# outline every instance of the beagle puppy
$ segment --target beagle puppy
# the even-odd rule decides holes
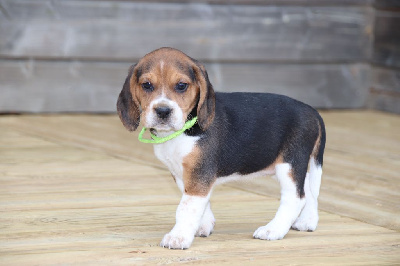
[[[140,120],[156,137],[166,137],[183,128],[186,122],[197,116],[197,123],[178,136],[160,144],[154,144],[155,156],[168,167],[177,185],[183,194],[176,213],[176,223],[172,230],[163,237],[160,246],[172,249],[188,249],[196,236],[208,237],[212,232],[215,224],[215,219],[210,206],[210,197],[214,186],[232,180],[251,178],[256,176],[275,175],[281,186],[280,206],[275,216],[267,225],[259,227],[252,236],[257,239],[276,240],[283,238],[291,228],[303,231],[315,231],[318,221],[318,198],[321,181],[323,158],[326,138],[324,123],[317,111],[308,105],[285,96],[267,93],[223,93],[215,92],[203,65],[178,50],[170,48],[161,48],[146,55],[136,64],[131,66],[117,102],[118,114],[124,126],[131,131],[137,130]]]

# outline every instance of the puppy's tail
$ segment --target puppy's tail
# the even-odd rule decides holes
[[[318,149],[315,155],[316,164],[322,167],[323,163],[323,158],[326,140],[326,136],[325,125],[323,120],[321,116],[318,113],[319,127],[320,134],[319,139],[319,143],[316,144],[318,148]]]
[[[325,126],[323,121],[320,115],[318,113],[319,131],[319,136],[317,140],[315,145],[315,149],[310,159],[309,172],[309,186],[312,196],[316,201],[319,195],[322,176],[322,170],[324,150],[325,149],[326,135]]]

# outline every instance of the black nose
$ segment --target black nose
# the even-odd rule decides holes
[[[165,119],[169,117],[172,111],[169,107],[158,107],[154,109],[156,110],[155,111],[158,117],[162,119]]]

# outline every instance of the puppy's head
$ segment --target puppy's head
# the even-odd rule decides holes
[[[144,126],[148,128],[152,128],[158,131],[176,131],[181,129],[184,125],[189,115],[195,113],[198,117],[198,121],[199,125],[203,130],[207,129],[213,120],[215,111],[215,97],[213,88],[210,82],[206,71],[203,65],[178,50],[170,48],[161,48],[146,55],[135,65],[131,66],[121,92],[118,99],[117,106],[118,113],[121,120],[124,125],[128,130],[133,131],[138,127],[140,120],[144,121]]]

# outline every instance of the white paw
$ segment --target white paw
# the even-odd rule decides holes
[[[200,237],[207,237],[212,234],[215,223],[215,219],[211,219],[213,220],[204,221],[200,226],[195,235],[195,236]]]
[[[161,247],[172,249],[186,249],[190,247],[192,242],[193,242],[194,236],[189,237],[191,236],[180,234],[178,234],[170,232],[171,233],[166,234],[162,240],[160,244]]]
[[[215,219],[213,214],[210,208],[208,207],[202,218],[200,225],[195,235],[195,236],[204,237],[208,237],[213,231],[213,229],[215,225]]]
[[[318,223],[318,216],[310,216],[306,217],[300,216],[301,217],[297,218],[295,222],[293,223],[292,228],[299,231],[315,231],[316,228]]]
[[[265,226],[260,227],[254,232],[253,237],[257,239],[268,240],[278,240],[282,239],[286,235],[290,228],[285,228],[287,227],[274,223],[271,222]]]

